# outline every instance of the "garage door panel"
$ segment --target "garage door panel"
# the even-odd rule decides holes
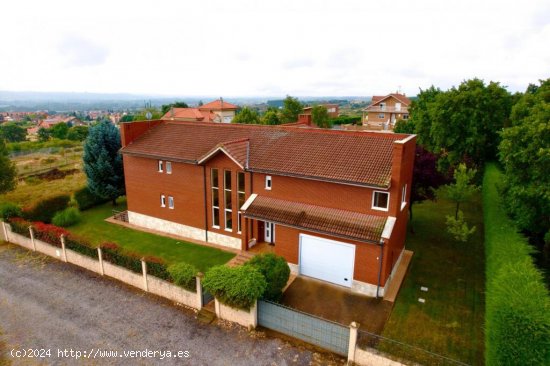
[[[304,275],[351,288],[353,277],[355,250],[354,245],[304,234],[300,234],[300,273]]]

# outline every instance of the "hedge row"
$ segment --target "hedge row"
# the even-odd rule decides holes
[[[136,273],[142,273],[142,266],[140,257],[132,253],[122,253],[118,245],[110,242],[106,242],[101,245],[103,259],[111,263],[128,269]]]
[[[198,271],[193,265],[183,262],[179,263],[170,265],[167,269],[169,274],[170,279],[177,285],[186,289],[190,291],[196,292],[196,278]]]
[[[30,238],[29,226],[33,225],[32,224],[32,223],[28,221],[18,217],[11,217],[8,221],[10,225],[13,232],[24,236],[28,238]]]
[[[486,307],[485,322],[486,352],[485,356],[487,365],[550,365],[550,295],[544,283],[542,274],[536,268],[531,257],[532,248],[507,216],[501,206],[496,183],[502,180],[502,175],[494,164],[487,164],[483,184],[483,198],[486,253]]]
[[[37,239],[61,248],[61,235],[68,236],[69,232],[63,228],[41,222],[35,222],[31,225],[33,226],[34,236]]]
[[[98,252],[97,248],[93,247],[90,243],[80,238],[75,237],[71,234],[65,238],[65,244],[66,248],[87,256],[98,260]]]
[[[52,219],[57,212],[65,210],[67,208],[70,201],[70,196],[66,195],[60,195],[52,197],[40,201],[31,207],[27,207],[23,209],[23,217],[31,221],[34,221],[46,223],[51,223]]]
[[[154,276],[163,280],[171,282],[172,279],[168,271],[166,263],[162,259],[155,257],[148,256],[143,259],[147,264],[147,274]]]
[[[331,119],[331,121],[334,125],[351,124],[356,124],[362,120],[362,116],[341,116]]]
[[[80,210],[83,211],[104,203],[109,201],[109,199],[102,198],[95,195],[86,187],[75,192],[74,197]]]

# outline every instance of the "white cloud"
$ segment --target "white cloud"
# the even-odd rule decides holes
[[[527,83],[550,77],[550,7],[545,0],[506,1],[476,1],[396,0],[389,5],[358,0],[341,1],[283,0],[270,2],[249,0],[221,1],[128,1],[84,0],[77,2],[65,0],[39,1],[20,0],[3,3],[2,26],[10,31],[0,33],[3,54],[0,58],[0,90],[74,91],[226,96],[249,95],[362,95],[383,94],[398,88],[412,95],[433,84],[445,88],[472,77],[499,81],[513,91],[526,89]]]

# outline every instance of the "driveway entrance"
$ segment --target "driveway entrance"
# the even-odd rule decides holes
[[[370,332],[380,334],[384,327],[385,323],[389,317],[393,304],[380,298],[378,299],[354,293],[345,288],[314,279],[298,276],[284,293],[282,300],[282,304],[294,309],[345,325],[349,325],[353,321],[360,323],[360,328]]]

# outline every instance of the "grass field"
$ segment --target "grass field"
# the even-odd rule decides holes
[[[127,228],[103,221],[107,217],[112,216],[112,209],[121,211],[126,209],[124,200],[119,200],[116,207],[109,203],[82,212],[82,221],[76,225],[69,227],[70,231],[87,238],[97,245],[107,241],[115,242],[126,250],[145,256],[150,255],[165,259],[168,263],[185,262],[193,264],[202,272],[215,265],[223,264],[233,258],[235,254],[213,248],[194,244]]]
[[[433,202],[429,201],[413,206],[414,217],[412,222],[415,234],[408,234],[406,247],[414,252],[409,272],[402,287],[389,320],[383,332],[383,336],[411,345],[472,365],[482,365],[484,361],[484,263],[483,220],[481,195],[477,194],[470,202],[462,205],[466,220],[478,228],[467,244],[456,242],[447,234],[445,224],[445,215],[454,214],[453,203],[443,201]],[[406,347],[388,343],[379,344],[379,348],[387,352],[423,364],[450,364],[439,358],[429,356],[424,352],[412,350]],[[421,291],[420,286],[428,287],[428,292]],[[426,303],[419,303],[418,298],[424,298]]]

